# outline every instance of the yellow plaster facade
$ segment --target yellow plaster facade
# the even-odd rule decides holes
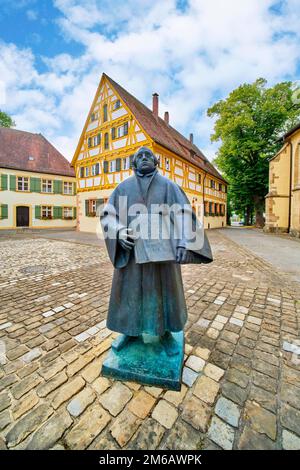
[[[73,177],[8,169],[0,167],[0,230],[21,228],[26,227],[38,229],[55,229],[72,228],[76,227],[77,211],[76,188],[76,179]],[[52,186],[52,192],[43,192],[43,180],[49,182],[50,189]],[[32,181],[40,180],[40,191],[33,187]],[[61,194],[55,192],[57,183],[62,189]],[[43,216],[43,208],[47,207],[47,216]],[[23,211],[23,218],[20,219],[20,210]],[[23,210],[19,208],[29,208]],[[19,225],[18,222],[18,213],[19,215]]]
[[[300,237],[300,125],[284,135],[284,144],[280,151],[271,159],[269,166],[269,192],[266,197],[266,219],[265,232],[288,232],[295,236]]]

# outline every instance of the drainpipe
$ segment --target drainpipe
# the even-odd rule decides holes
[[[290,143],[290,170],[289,189],[289,200],[288,219],[288,233],[290,232],[291,224],[291,213],[292,199],[291,201],[292,195],[292,175],[293,165],[292,167],[293,159],[293,145],[291,141]]]
[[[205,219],[204,221],[205,214],[205,182],[207,174],[206,171],[203,179],[203,227],[205,224],[204,225]]]

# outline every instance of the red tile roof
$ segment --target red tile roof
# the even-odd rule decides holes
[[[43,173],[66,176],[75,176],[75,172],[66,158],[41,134],[35,134],[23,131],[8,128],[0,127],[0,167],[4,168]]]
[[[111,84],[120,97],[129,108],[146,132],[154,141],[190,162],[204,171],[227,183],[227,182],[205,156],[197,146],[193,144],[175,129],[166,123],[163,119],[155,117],[152,111],[117,83],[104,73],[103,75]]]

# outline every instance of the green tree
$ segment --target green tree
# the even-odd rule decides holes
[[[6,127],[8,128],[13,127],[16,125],[15,123],[10,116],[6,113],[0,110],[0,127]]]
[[[299,121],[300,115],[300,105],[294,102],[292,95],[294,90],[291,82],[283,82],[268,88],[266,79],[260,78],[251,84],[244,84],[233,90],[225,100],[219,101],[208,109],[208,116],[217,118],[211,138],[212,141],[221,141],[221,145],[218,151],[215,163],[224,173],[230,184],[229,191],[232,209],[244,214],[246,225],[251,222],[253,211],[255,211],[256,223],[259,227],[263,225],[264,198],[268,191],[268,174],[269,160],[279,149],[282,144],[279,140],[280,136]]]

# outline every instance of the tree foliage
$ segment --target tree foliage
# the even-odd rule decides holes
[[[16,125],[15,123],[10,116],[6,113],[0,110],[0,127],[6,127],[8,128],[13,127]]]
[[[268,191],[268,174],[269,160],[279,149],[282,144],[278,139],[284,133],[298,122],[300,117],[300,105],[293,102],[293,86],[291,82],[283,82],[268,88],[266,79],[260,78],[251,84],[244,84],[233,90],[225,100],[217,101],[208,111],[208,116],[217,118],[211,138],[212,141],[222,141],[215,162],[224,173],[230,184],[229,190],[232,210],[245,214],[248,224],[254,209],[256,216],[256,220],[259,226],[262,222],[262,213],[264,209],[264,198]]]

